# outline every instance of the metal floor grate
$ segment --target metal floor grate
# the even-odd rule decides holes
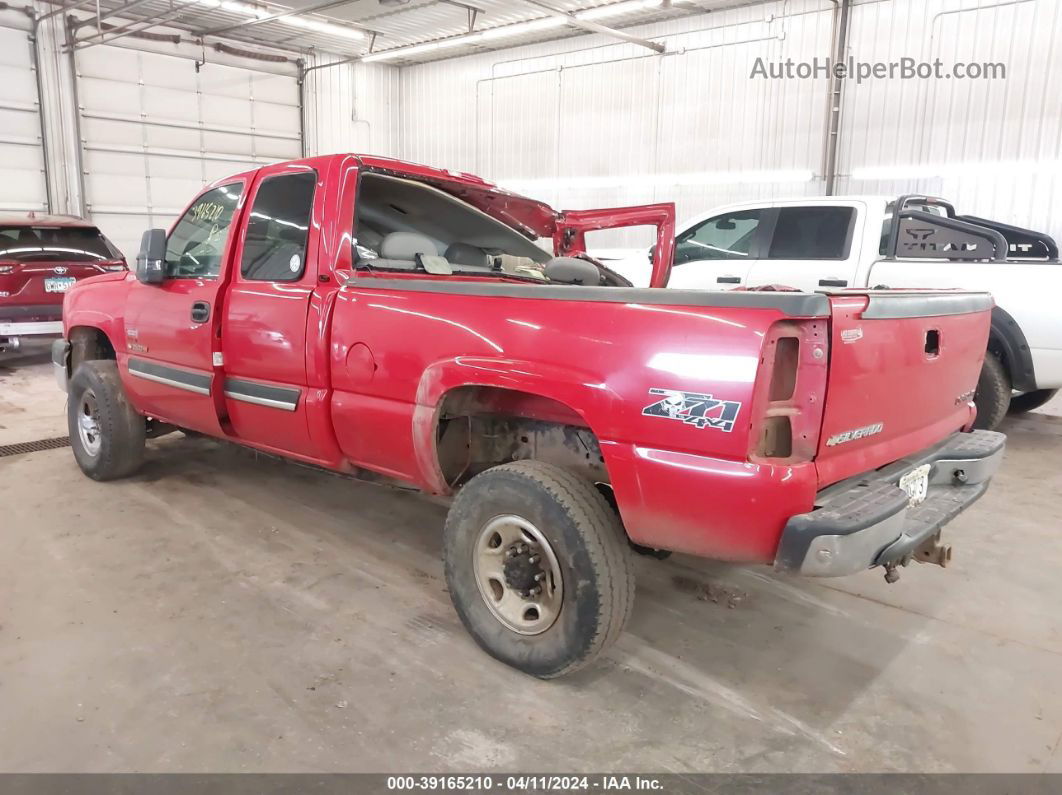
[[[69,437],[58,437],[28,442],[0,446],[0,457],[5,457],[67,447],[70,445]]]

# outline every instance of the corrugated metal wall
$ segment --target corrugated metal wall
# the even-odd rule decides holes
[[[310,154],[325,154],[339,152],[356,152],[397,156],[399,148],[397,123],[399,116],[399,69],[385,65],[363,64],[345,64],[316,69],[311,69],[341,60],[332,56],[320,56],[314,60],[306,76],[305,91],[305,125],[306,151]]]
[[[891,0],[861,3],[855,10],[852,27],[852,51],[864,60],[885,59],[890,52],[907,54],[927,60],[939,57],[945,62],[998,61],[1007,65],[1007,80],[880,80],[849,87],[843,124],[840,191],[888,194],[923,192],[954,198],[964,211],[1049,231],[1062,240],[1062,107],[1057,80],[1062,74],[1062,3],[1057,0],[934,0]]]
[[[754,5],[632,29],[634,33],[665,42],[672,54],[660,57],[645,49],[596,35],[402,69],[402,121],[399,152],[405,158],[469,170],[562,207],[577,208],[675,200],[681,217],[737,198],[820,192],[815,176],[820,174],[827,87],[824,79],[782,82],[748,79],[757,55],[769,60],[806,60],[828,53],[833,4],[825,0]],[[601,233],[596,245],[641,244],[644,234]],[[446,125],[422,125],[417,118],[447,118]]]
[[[674,199],[682,217],[734,200],[823,193],[827,79],[767,80],[749,78],[755,59],[804,61],[828,56],[835,8],[832,0],[769,0],[629,30],[667,42],[670,53],[662,57],[636,46],[592,35],[404,68],[378,64],[345,65],[309,72],[304,90],[306,152],[364,151],[472,171],[564,207],[574,208]],[[954,197],[964,211],[1046,229],[1062,239],[1062,105],[1049,78],[1062,73],[1062,0],[856,0],[851,19],[850,55],[860,60],[887,60],[906,55],[924,60],[1001,61],[1008,67],[1006,81],[876,79],[845,84],[837,188],[842,193],[923,191]],[[79,203],[77,140],[69,131],[74,115],[65,58],[58,50],[58,28],[40,46],[46,124],[58,144],[49,151],[52,191],[58,210],[76,211]],[[629,235],[608,244],[641,243]]]
[[[575,208],[674,199],[682,217],[734,200],[824,193],[823,166],[828,84],[825,78],[778,80],[750,79],[754,59],[808,61],[829,56],[834,4],[828,0],[775,0],[629,30],[667,43],[671,52],[664,56],[594,35],[394,70],[399,73],[399,100],[388,109],[362,104],[361,119],[398,128],[381,153],[480,174],[563,207]],[[852,12],[849,54],[860,61],[889,60],[998,61],[1007,64],[1006,81],[876,79],[845,83],[837,193],[925,191],[953,197],[966,212],[1046,229],[1062,239],[1062,106],[1048,79],[1062,72],[1062,8],[1059,0],[857,0]],[[609,245],[641,243],[629,235],[610,239]]]

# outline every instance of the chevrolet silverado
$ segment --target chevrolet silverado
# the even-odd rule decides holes
[[[373,156],[334,155],[266,166],[206,186],[169,230],[146,231],[135,272],[106,274],[76,284],[65,299],[64,337],[52,347],[57,377],[67,392],[72,454],[85,475],[103,481],[133,474],[145,456],[145,439],[181,428],[356,477],[383,478],[453,498],[443,532],[444,570],[453,604],[470,634],[491,655],[534,676],[553,678],[586,664],[618,637],[630,613],[634,591],[631,551],[670,550],[812,576],[839,576],[879,566],[891,582],[910,561],[946,564],[952,551],[940,539],[941,527],[983,494],[1003,455],[1002,434],[970,430],[976,413],[971,400],[986,347],[993,301],[986,293],[871,290],[841,293],[665,291],[675,235],[671,204],[562,213],[472,176]],[[658,228],[652,288],[641,289],[584,256],[587,231],[646,223]]]

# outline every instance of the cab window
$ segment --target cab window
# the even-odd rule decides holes
[[[215,188],[202,194],[183,215],[168,238],[166,256],[166,277],[170,279],[192,278],[197,279],[216,279],[219,274],[231,223],[243,189],[242,183]]]
[[[711,218],[683,232],[676,238],[675,265],[694,261],[732,259],[750,259],[753,242],[760,224],[763,210],[757,209],[732,212]]]
[[[316,172],[307,171],[269,177],[258,188],[246,224],[246,232],[241,261],[241,276],[248,280],[280,282],[300,280],[304,272],[308,234],[317,179]]]
[[[776,260],[846,259],[850,245],[852,223],[854,219],[854,208],[835,206],[797,206],[779,208],[767,258]]]

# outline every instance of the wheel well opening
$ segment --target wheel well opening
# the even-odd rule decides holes
[[[114,347],[105,333],[95,327],[76,327],[69,332],[69,340],[71,345],[70,358],[70,375],[74,373],[81,362],[95,360],[116,360],[116,353]]]
[[[446,395],[440,407],[436,435],[436,448],[438,464],[447,484],[454,488],[480,472],[500,464],[521,460],[539,460],[574,471],[596,483],[611,483],[597,437],[579,414],[570,407],[553,399],[516,390],[479,386],[456,388]]]
[[[987,352],[995,357],[1000,363],[1004,371],[1011,380],[1015,379],[1010,358],[1006,344],[1000,335],[993,330],[990,333],[987,348]]]

